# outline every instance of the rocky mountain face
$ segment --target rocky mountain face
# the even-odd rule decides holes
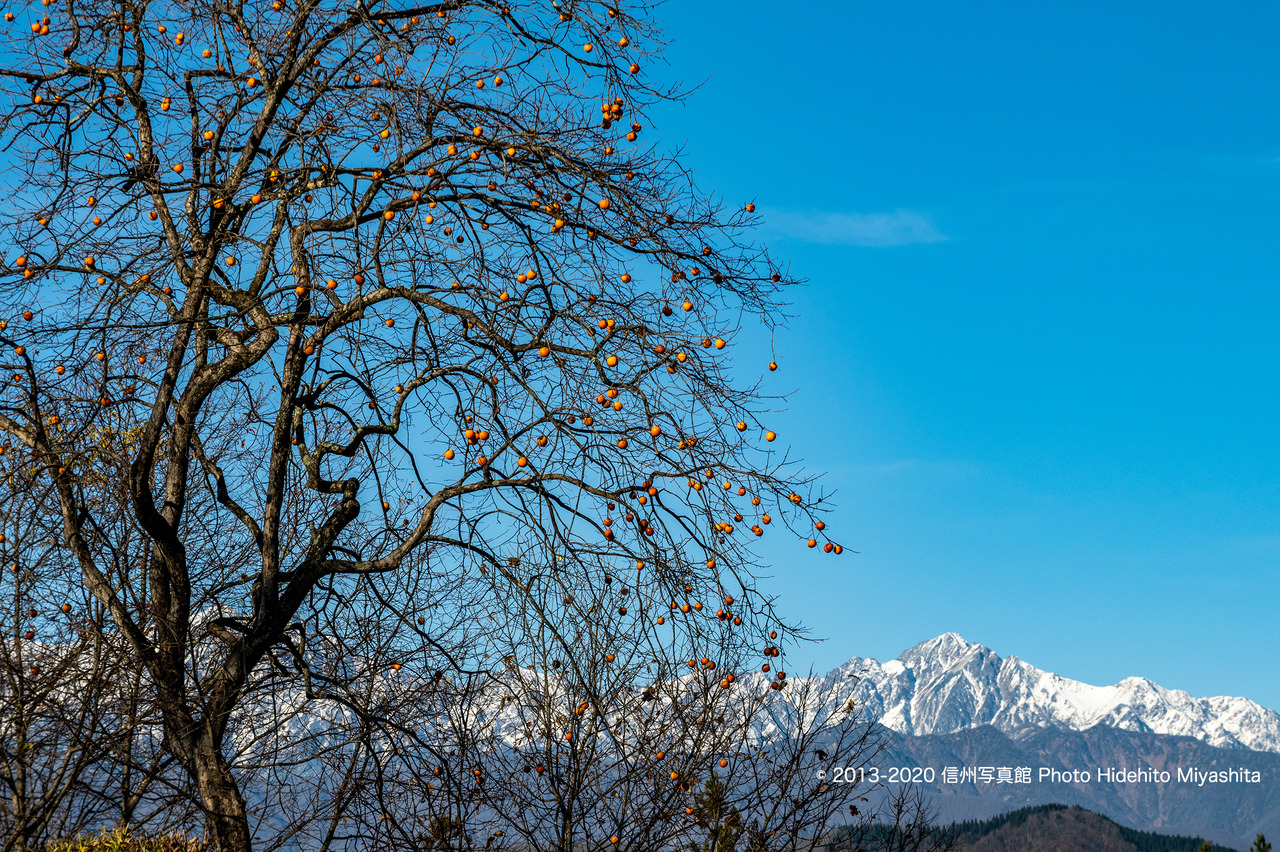
[[[887,663],[856,657],[826,676],[834,688],[863,704],[866,714],[898,733],[915,736],[945,734],[988,725],[1016,739],[1046,728],[1083,732],[1099,725],[1125,731],[1191,737],[1212,746],[1280,753],[1280,714],[1246,699],[1230,697],[1196,698],[1183,691],[1166,689],[1144,678],[1132,677],[1110,686],[1093,686],[1042,671],[1014,656],[1003,658],[984,645],[969,643],[953,632],[919,644]]]

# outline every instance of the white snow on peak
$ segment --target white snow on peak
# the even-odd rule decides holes
[[[1111,686],[1093,686],[1040,670],[1015,656],[1003,658],[986,646],[968,642],[957,633],[947,633],[912,647],[884,665],[872,659],[854,658],[828,675],[841,701],[855,698],[889,728],[907,735],[945,734],[986,724],[1013,735],[1032,729],[1050,727],[1081,731],[1100,724],[1124,730],[1195,737],[1211,746],[1280,752],[1280,714],[1246,699],[1235,697],[1196,698],[1184,691],[1166,689],[1143,677],[1129,677]]]

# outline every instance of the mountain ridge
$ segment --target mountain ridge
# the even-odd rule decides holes
[[[897,733],[914,736],[951,733],[983,725],[992,726],[1015,739],[1047,727],[1081,732],[1100,724],[1125,731],[1193,737],[1214,747],[1280,753],[1280,714],[1246,698],[1226,696],[1198,698],[1182,690],[1167,689],[1144,677],[1131,676],[1109,686],[1094,686],[1041,670],[1016,656],[1002,657],[984,644],[971,643],[951,631],[911,647],[885,664],[871,658],[854,657],[825,676],[843,700],[851,698],[863,705],[866,714]]]

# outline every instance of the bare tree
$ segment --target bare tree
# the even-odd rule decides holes
[[[604,562],[570,571],[533,572],[518,593],[498,576],[491,582],[515,600],[480,636],[502,667],[452,676],[398,677],[384,695],[416,710],[384,714],[415,723],[404,731],[385,730],[354,787],[365,791],[361,826],[385,850],[439,844],[443,826],[460,848],[507,848],[533,850],[636,849],[710,849],[727,852],[749,842],[761,850],[807,849],[833,826],[849,820],[848,805],[872,792],[870,784],[828,783],[830,766],[868,766],[880,751],[879,729],[843,702],[833,702],[824,681],[810,678],[779,680],[764,673],[736,675],[750,664],[731,632],[715,638],[703,634],[692,647],[688,631],[657,634],[669,645],[654,649],[655,633],[624,629],[634,577],[614,577]],[[552,613],[564,627],[553,631],[537,612]]]
[[[374,777],[375,798],[410,780],[443,791],[420,840],[443,849],[522,824],[473,792],[497,783],[472,759],[492,745],[468,719],[473,697],[509,676],[504,660],[522,649],[490,625],[510,621],[555,657],[528,676],[574,704],[566,720],[536,701],[525,710],[545,750],[544,780],[570,779],[551,799],[561,819],[556,849],[576,849],[580,826],[604,824],[611,775],[599,773],[583,738],[616,724],[618,701],[643,669],[666,697],[660,726],[689,764],[637,754],[627,771],[667,783],[645,795],[663,817],[707,775],[700,763],[723,735],[706,731],[761,654],[794,634],[759,587],[750,544],[777,529],[814,548],[824,537],[823,498],[775,446],[766,396],[740,372],[769,358],[753,351],[729,368],[743,324],[776,320],[784,272],[746,237],[754,205],[722,206],[697,190],[677,161],[643,142],[646,109],[680,93],[656,88],[643,71],[661,48],[643,3],[539,5],[470,0],[420,4],[311,0],[264,3],[71,0],[33,10],[1,52],[0,73],[14,102],[1,127],[12,162],[3,229],[15,252],[0,277],[4,386],[0,421],[16,451],[0,461],[32,468],[32,484],[5,492],[6,509],[56,525],[59,546],[118,637],[135,682],[153,691],[164,747],[186,772],[216,849],[239,852],[308,833],[336,845],[345,820],[380,819],[388,837],[407,825],[368,808],[369,773],[383,773],[389,748],[434,751],[442,778]],[[348,768],[335,776],[280,778],[315,729],[328,725],[323,753]],[[304,787],[314,804],[270,822],[263,813]],[[425,738],[413,720],[434,701],[445,721]],[[267,784],[266,801],[245,801],[248,782]],[[626,665],[593,669],[602,653]],[[564,755],[547,743],[576,742]]]
[[[831,852],[950,852],[962,848],[954,826],[941,828],[937,824],[937,810],[923,790],[909,784],[886,790],[875,805],[863,812],[861,817],[840,827],[826,846]]]
[[[0,573],[6,628],[0,647],[0,834],[4,850],[25,850],[54,838],[80,831],[112,810],[107,801],[91,793],[95,783],[109,779],[115,764],[112,749],[127,732],[119,723],[114,691],[106,685],[119,670],[119,661],[102,630],[103,612],[66,573],[66,561],[59,552],[56,530],[39,512],[39,491],[49,486],[32,476],[36,472],[19,460],[9,471],[9,483],[16,491],[0,516],[3,538],[18,558]]]
[[[124,825],[134,822],[140,805],[150,796],[147,808],[153,816],[185,797],[162,793],[156,786],[170,764],[152,733],[158,723],[142,671],[134,666],[104,607],[87,592],[61,539],[60,519],[45,512],[51,485],[29,458],[9,445],[2,452],[10,457],[6,480],[13,494],[0,508],[0,538],[15,558],[0,574],[8,631],[0,645],[0,826],[5,849],[26,850],[112,820]],[[111,453],[120,435],[98,429],[89,457],[98,458]],[[93,487],[120,487],[99,481]],[[127,537],[117,542],[127,550]]]

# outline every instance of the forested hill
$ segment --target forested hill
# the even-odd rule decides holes
[[[1199,838],[1163,835],[1124,827],[1103,816],[1076,806],[1071,807],[1051,804],[1025,808],[984,821],[965,821],[954,826],[965,852],[1080,852],[1196,852],[1204,841]],[[1213,852],[1227,852],[1227,847],[1213,845]]]

